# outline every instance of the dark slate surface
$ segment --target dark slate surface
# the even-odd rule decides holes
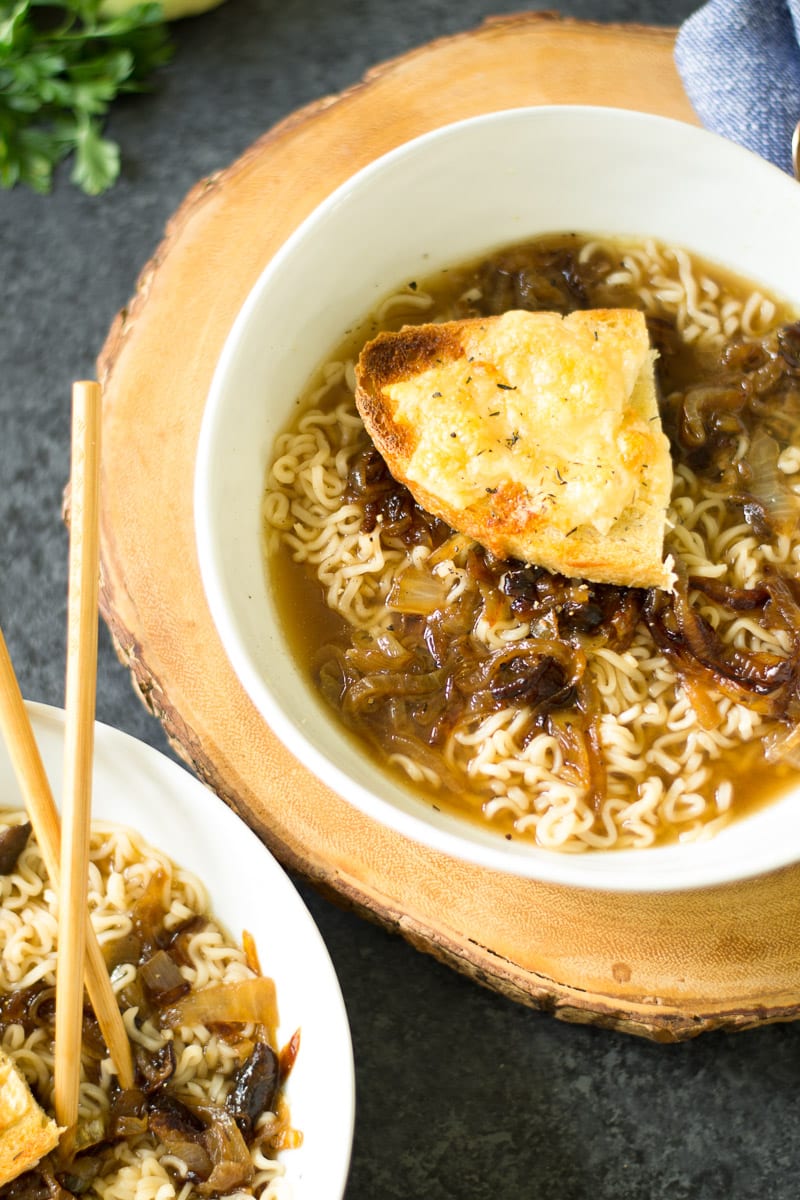
[[[358,1088],[357,1126],[347,1200],[482,1200],[524,1197],[539,1200],[791,1200],[800,1195],[797,1114],[800,1086],[800,1029],[781,1025],[735,1036],[707,1035],[681,1046],[657,1046],[613,1033],[564,1025],[481,990],[383,931],[335,907],[300,884],[338,969],[352,1025]],[[459,0],[229,0],[220,10],[174,27],[177,55],[152,94],[119,103],[110,126],[124,152],[124,176],[112,193],[93,201],[73,191],[62,172],[53,195],[42,198],[18,191],[0,197],[0,616],[26,696],[54,704],[62,703],[66,538],[60,519],[61,494],[68,472],[70,381],[89,375],[114,313],[132,292],[137,274],[159,241],[165,222],[197,179],[233,160],[258,135],[297,106],[356,82],[369,66],[435,37],[473,27],[490,12],[517,11],[525,5]],[[101,629],[98,717],[164,750],[161,729],[140,704]],[[675,24],[695,8],[693,0],[577,0],[559,5],[563,14],[581,18]]]

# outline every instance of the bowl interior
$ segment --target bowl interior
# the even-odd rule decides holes
[[[341,1200],[348,1173],[354,1114],[354,1073],[348,1021],[334,968],[311,916],[286,875],[252,831],[193,777],[150,747],[115,729],[96,725],[93,788],[93,817],[138,830],[145,840],[204,881],[213,912],[236,941],[246,928],[254,937],[263,971],[275,979],[280,1021],[278,1036],[283,1045],[299,1027],[302,1047],[286,1086],[293,1125],[304,1134],[300,1148],[282,1153],[294,1200]],[[29,709],[41,755],[56,799],[61,789],[64,725],[62,710],[31,703]],[[0,746],[0,791],[5,809],[23,806],[6,748]]]
[[[790,301],[800,302],[800,197],[794,180],[728,141],[676,121],[618,110],[560,107],[513,110],[480,117],[435,131],[393,151],[346,182],[306,220],[265,269],[228,336],[209,394],[198,449],[195,489],[196,528],[201,569],[211,612],[232,665],[258,709],[295,755],[349,801],[411,838],[488,867],[575,886],[646,891],[709,885],[778,867],[794,858],[800,811],[788,796],[703,844],[564,856],[514,842],[433,809],[404,786],[382,776],[342,731],[294,661],[283,636],[263,558],[260,500],[273,441],[287,424],[307,383],[353,322],[366,316],[391,289],[488,250],[541,233],[562,231],[651,237],[685,247],[754,280]]]

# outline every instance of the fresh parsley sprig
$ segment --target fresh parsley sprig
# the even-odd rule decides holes
[[[71,181],[88,194],[97,195],[111,186],[119,175],[120,148],[102,133],[109,106],[118,95],[142,90],[151,72],[170,58],[172,51],[161,2],[145,0],[117,16],[104,18],[100,11],[101,0],[0,0],[0,187],[9,188],[21,183],[42,194],[51,190],[54,167],[66,156],[74,154]]]

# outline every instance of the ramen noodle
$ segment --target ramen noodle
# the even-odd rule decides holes
[[[122,1092],[90,1008],[85,1009],[76,1157],[66,1165],[55,1154],[0,1190],[0,1195],[21,1200],[67,1200],[70,1194],[95,1196],[105,1200],[165,1200],[236,1195],[285,1200],[291,1192],[276,1151],[298,1144],[299,1136],[291,1127],[282,1084],[297,1049],[295,1040],[279,1054],[274,1047],[276,1013],[273,982],[261,976],[255,952],[246,935],[245,950],[235,945],[210,913],[205,889],[199,880],[127,829],[95,823],[92,830],[88,905],[134,1052],[135,1088]],[[54,1003],[58,931],[57,903],[35,840],[31,835],[13,864],[5,864],[0,879],[0,1044],[27,1080],[39,1104],[52,1115]],[[24,823],[23,813],[4,813],[2,835]]]
[[[682,250],[655,242],[558,235],[515,246],[396,291],[324,365],[291,427],[277,439],[264,497],[266,545],[288,636],[328,703],[375,757],[434,804],[495,826],[502,834],[568,853],[709,837],[743,810],[789,786],[800,764],[797,659],[800,642],[800,330],[781,301]],[[521,562],[501,562],[424,511],[390,475],[366,436],[354,402],[354,362],[361,347],[381,330],[527,308],[566,312],[579,308],[634,307],[644,311],[657,359],[663,425],[671,440],[674,480],[665,546],[679,578],[674,594],[569,580]]]

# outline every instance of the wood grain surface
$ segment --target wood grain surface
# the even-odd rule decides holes
[[[449,860],[373,822],[321,785],[270,733],[233,675],[207,610],[196,560],[192,504],[195,451],[209,379],[234,316],[266,262],[303,217],[350,173],[402,141],[453,120],[491,110],[543,103],[588,103],[643,110],[695,122],[673,65],[671,30],[592,25],[523,13],[432,44],[376,68],[356,87],[308,106],[269,131],[227,169],[195,186],[175,215],[129,306],[116,319],[101,355],[98,372],[105,391],[101,520],[101,610],[139,691],[191,768],[256,830],[280,860],[344,903],[398,931],[411,942],[487,986],[567,1020],[602,1024],[668,1042],[720,1027],[731,1029],[798,1017],[800,1010],[800,867],[733,886],[674,895],[614,895],[543,885]]]

